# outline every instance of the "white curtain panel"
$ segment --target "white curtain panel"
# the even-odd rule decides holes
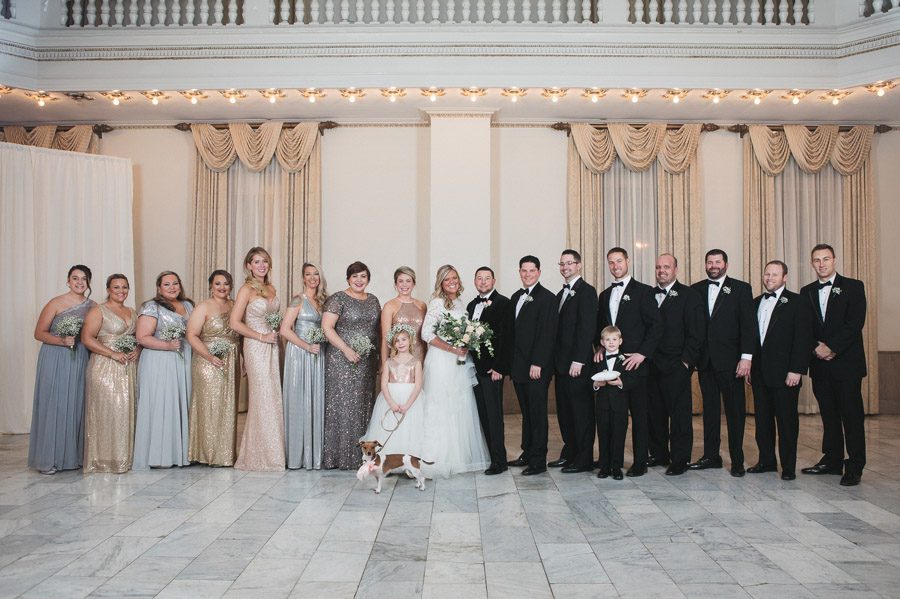
[[[658,195],[658,165],[655,160],[645,171],[632,171],[617,157],[602,178],[602,190],[604,201],[603,228],[600,248],[622,247],[628,251],[631,262],[631,275],[643,283],[655,286],[655,260],[657,255],[658,223],[657,199]],[[600,271],[606,274],[605,282],[599,282],[598,288],[603,289],[612,280],[604,264]],[[684,275],[679,280],[687,281]]]
[[[93,299],[101,303],[105,298],[105,276],[120,271],[134,281],[132,199],[132,167],[131,160],[0,143],[0,264],[8,289],[0,319],[0,433],[27,433],[30,427],[35,366],[40,345],[32,336],[40,310],[52,297],[66,292],[66,273],[71,265],[82,262],[93,271]]]

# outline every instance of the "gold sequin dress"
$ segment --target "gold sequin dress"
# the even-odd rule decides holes
[[[136,362],[129,362],[126,366],[103,355],[91,353],[86,372],[84,456],[84,473],[102,472],[123,473],[131,469],[133,458],[136,388]],[[114,341],[119,335],[133,335],[137,318],[135,311],[130,308],[131,318],[127,323],[104,305],[99,305],[103,320],[97,338],[100,343],[111,349]]]
[[[221,358],[225,363],[220,369],[195,352],[192,357],[191,369],[192,377],[192,389],[189,420],[189,461],[218,466],[230,466],[234,464],[236,449],[237,391],[239,380],[239,335],[228,326],[230,311],[206,318],[200,333],[200,340],[208,346],[214,341],[222,341],[229,344],[230,348],[227,354]]]
[[[243,343],[243,353],[248,381],[248,408],[238,457],[234,468],[253,471],[284,471],[285,463],[283,414],[278,344],[268,344],[247,336]],[[245,323],[255,332],[265,334],[273,332],[265,319],[266,313],[279,311],[279,299],[258,297],[248,303],[245,314]]]
[[[423,320],[426,312],[424,308],[419,308],[415,302],[401,302],[401,306],[395,313],[392,319],[392,325],[403,324],[409,324],[416,330],[416,343],[413,347],[411,353],[420,361],[424,361],[427,345],[421,338]]]

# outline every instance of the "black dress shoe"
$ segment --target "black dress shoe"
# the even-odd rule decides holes
[[[675,476],[681,475],[685,473],[688,469],[687,464],[671,464],[665,472],[666,475]]]
[[[853,472],[849,472],[844,473],[840,481],[840,486],[855,486],[860,484],[861,478],[861,474]]]
[[[635,464],[630,467],[626,473],[626,476],[631,477],[639,477],[645,475],[647,472],[647,466],[642,464],[640,465]]]
[[[508,470],[507,466],[502,466],[495,464],[493,464],[483,472],[486,475],[494,475],[502,473]]]
[[[594,469],[597,469],[601,467],[600,461],[598,460],[594,460],[596,461],[593,461],[592,465]]]
[[[712,458],[708,457],[701,457],[699,460],[689,465],[690,470],[718,469],[723,467],[723,463],[721,457],[716,457]]]
[[[796,479],[796,474],[793,472],[782,472],[781,477],[782,480],[787,481],[791,481]]]
[[[731,476],[736,477],[743,477],[746,472],[743,466],[732,466],[730,470]]]
[[[522,471],[521,475],[528,476],[535,475],[547,472],[546,466],[545,468],[529,466]]]
[[[547,463],[547,466],[552,468],[563,467],[569,465],[569,460],[562,458],[558,459]]]
[[[623,480],[623,473],[621,469],[619,468],[614,468],[611,473],[613,479],[619,481],[619,480]]]
[[[611,473],[610,469],[608,468],[601,468],[597,474],[597,478],[604,479],[609,477]]]
[[[593,466],[581,466],[567,465],[561,469],[561,473],[574,473],[589,472],[593,470]]]
[[[663,459],[652,456],[647,460],[646,465],[647,467],[662,466],[668,466],[670,463],[669,459]]]
[[[804,468],[800,471],[804,474],[819,475],[829,474],[842,475],[843,473],[843,469],[841,465],[833,466],[823,463],[819,463],[811,467]]]
[[[757,464],[746,469],[747,473],[756,474],[760,473],[777,472],[777,467],[774,465],[766,465],[758,463]]]
[[[519,458],[507,462],[507,466],[517,467],[521,467],[528,466],[527,460],[520,456]]]

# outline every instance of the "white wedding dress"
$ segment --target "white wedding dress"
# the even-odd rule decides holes
[[[423,465],[424,473],[431,478],[437,476],[446,477],[457,473],[482,470],[489,466],[490,458],[478,416],[473,387],[476,382],[474,365],[469,355],[463,365],[458,364],[456,354],[430,346],[426,354],[424,365],[423,396],[428,399],[423,402],[425,427],[424,436],[425,442],[424,459],[435,462],[433,466]],[[421,335],[423,343],[427,343],[435,338],[435,326],[444,314],[449,312],[458,317],[467,314],[460,299],[455,300],[450,311],[443,306],[443,299],[437,298],[430,301],[423,323]]]

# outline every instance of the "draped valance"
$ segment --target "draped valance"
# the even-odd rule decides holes
[[[207,168],[216,172],[226,172],[238,156],[243,165],[253,172],[261,172],[267,167],[274,156],[285,171],[295,173],[303,169],[307,163],[318,138],[318,122],[299,123],[293,128],[283,129],[283,123],[274,121],[264,123],[255,129],[245,123],[233,123],[228,125],[228,129],[219,129],[207,124],[194,124],[191,128],[197,151]]]
[[[619,157],[627,168],[634,171],[646,171],[656,159],[665,171],[674,174],[682,173],[687,170],[696,155],[702,126],[698,124],[686,124],[674,130],[668,130],[666,123],[650,123],[638,126],[619,123],[608,124],[608,130],[599,130],[586,123],[572,123],[571,128],[571,136],[580,157],[586,167],[596,174],[601,174],[609,170],[615,158]]]
[[[771,176],[779,175],[784,169],[789,156],[793,157],[802,171],[809,173],[819,172],[829,162],[833,168],[842,175],[847,176],[858,173],[868,158],[874,133],[874,127],[870,125],[852,127],[849,131],[842,133],[837,125],[823,125],[810,129],[802,125],[785,125],[783,131],[774,130],[764,125],[750,125],[749,130],[754,156],[764,172]]]
[[[3,142],[45,148],[86,153],[97,153],[96,138],[93,133],[92,125],[77,125],[65,131],[57,131],[58,127],[54,125],[40,125],[28,131],[23,126],[3,126]]]

